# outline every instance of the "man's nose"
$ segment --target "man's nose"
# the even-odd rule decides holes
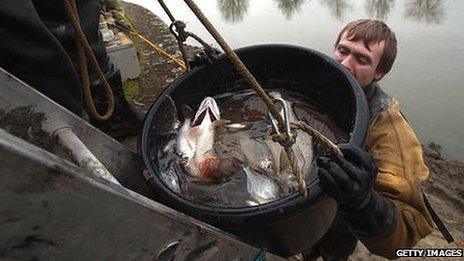
[[[353,65],[353,57],[351,55],[347,55],[349,56],[345,56],[341,61],[340,59],[340,62],[344,67],[349,70],[351,74],[354,74]]]

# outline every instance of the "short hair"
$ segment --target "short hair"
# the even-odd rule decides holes
[[[397,52],[397,41],[394,33],[382,20],[361,19],[354,21],[347,24],[339,34],[335,44],[335,49],[339,43],[342,36],[346,31],[347,37],[350,41],[355,41],[362,40],[366,48],[370,50],[369,46],[373,43],[379,43],[383,41],[385,42],[382,56],[376,69],[378,71],[386,74],[390,71],[395,60]]]

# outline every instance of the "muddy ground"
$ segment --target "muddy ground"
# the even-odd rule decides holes
[[[171,60],[164,56],[159,54],[153,49],[149,47],[136,37],[131,37],[136,47],[142,71],[141,75],[137,81],[137,91],[132,95],[134,104],[146,110],[147,110],[152,103],[162,90],[184,73],[184,70]],[[136,5],[121,2],[121,7],[139,33],[160,47],[165,51],[176,58],[182,60],[182,56],[176,40],[165,23],[155,16],[148,10]],[[194,55],[200,48],[192,46],[186,45],[186,49],[189,59],[192,59]]]
[[[425,187],[425,191],[431,203],[451,231],[456,240],[464,242],[464,163],[444,158],[440,146],[432,143],[424,147],[425,160],[431,171],[431,176]],[[135,41],[143,72],[140,78],[135,80],[138,86],[138,90],[133,96],[133,102],[146,110],[161,91],[184,72],[173,62],[158,54],[135,38]],[[160,46],[169,53],[181,59],[181,55],[178,50],[176,40],[170,33],[167,25],[154,15],[144,8],[132,4],[122,3],[122,7],[140,33],[144,35]],[[444,240],[439,231],[435,230],[432,234],[419,242],[418,247],[456,247],[456,244],[449,244]],[[383,258],[370,254],[360,243],[351,258],[353,260],[383,260]],[[194,47],[188,48],[190,54],[199,49]]]

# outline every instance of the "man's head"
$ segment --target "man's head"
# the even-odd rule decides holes
[[[365,87],[371,83],[379,80],[390,71],[396,57],[397,49],[397,41],[394,33],[383,21],[364,19],[349,22],[339,34],[334,46],[334,51],[333,55],[334,59],[338,61],[354,75],[361,87]]]

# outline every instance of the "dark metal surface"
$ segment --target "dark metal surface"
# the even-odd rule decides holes
[[[23,260],[144,260],[157,258],[161,260],[193,260],[197,258],[212,260],[231,260],[235,258],[253,259],[260,250],[245,244],[214,228],[106,180],[92,178],[79,167],[7,133],[0,129],[0,199],[0,258],[17,258]],[[269,255],[269,260],[278,259]]]
[[[141,176],[139,158],[137,154],[96,129],[17,79],[0,69],[0,259],[41,260],[191,260],[199,259],[216,260],[252,260],[260,251],[215,228],[156,202],[138,193],[150,195]],[[102,179],[68,161],[52,134],[62,127],[70,127],[123,186]],[[268,260],[280,260],[280,258],[267,254]]]
[[[67,156],[61,153],[60,147],[54,144],[56,141],[53,135],[57,130],[64,128],[70,128],[87,147],[116,178],[123,186],[146,196],[152,197],[152,192],[148,189],[141,173],[141,161],[139,155],[134,151],[118,142],[92,126],[64,108],[0,68],[0,127],[9,132],[60,156]],[[41,135],[33,135],[37,132],[37,128],[41,130]],[[25,138],[23,133],[32,133]],[[6,123],[6,115],[11,115]],[[33,120],[40,118],[40,122]]]

